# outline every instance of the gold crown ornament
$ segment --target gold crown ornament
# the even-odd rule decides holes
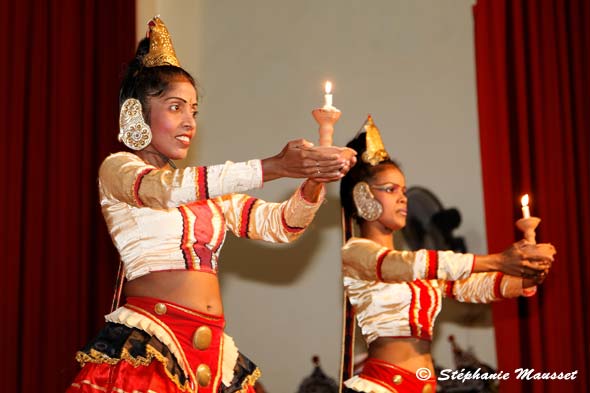
[[[150,48],[148,53],[143,59],[143,65],[147,67],[153,67],[166,65],[170,65],[180,67],[180,64],[176,56],[170,35],[167,28],[159,17],[160,16],[155,16],[148,24],[148,31],[147,35],[150,41]]]
[[[361,157],[362,161],[371,165],[374,166],[387,159],[389,159],[389,155],[385,149],[380,134],[379,130],[374,123],[371,115],[369,115],[362,129],[366,132],[366,147]]]

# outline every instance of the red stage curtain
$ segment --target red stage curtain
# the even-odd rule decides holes
[[[502,392],[590,392],[590,270],[589,265],[590,247],[590,3],[586,0],[542,0],[534,1],[512,0],[478,0],[474,8],[478,99],[482,163],[488,245],[490,252],[498,251],[523,236],[514,228],[514,223],[521,215],[518,203],[521,194],[528,193],[532,196],[531,212],[542,219],[537,232],[538,241],[554,243],[558,251],[557,259],[548,278],[536,297],[498,303],[493,307],[499,368],[512,374],[512,379],[502,383]],[[535,382],[516,380],[514,370],[518,368],[533,368],[537,371],[554,372],[578,371],[575,381],[541,381]]]
[[[2,319],[0,323],[0,384],[3,392],[63,392],[78,368],[74,360],[75,352],[97,331],[109,309],[118,261],[101,216],[97,195],[97,167],[104,157],[117,149],[118,86],[124,62],[133,57],[135,42],[135,2],[116,0],[56,1],[11,0],[3,2],[0,14],[0,85],[2,89],[0,96],[0,147],[5,177],[0,188],[1,249],[4,258],[0,288]]]

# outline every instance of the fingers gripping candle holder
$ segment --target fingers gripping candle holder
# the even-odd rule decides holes
[[[529,199],[529,195],[525,194],[521,199],[523,218],[519,219],[516,223],[517,228],[522,231],[524,235],[524,239],[529,243],[536,244],[536,234],[535,229],[539,224],[541,220],[540,218],[530,216]],[[523,289],[523,295],[527,297],[533,296],[537,290],[537,285],[532,287],[526,288]]]

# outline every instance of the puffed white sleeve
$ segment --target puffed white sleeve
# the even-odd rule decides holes
[[[224,164],[209,166],[189,167],[181,169],[159,169],[146,163],[134,154],[126,152],[120,152],[108,156],[103,162],[99,170],[99,186],[103,194],[108,198],[115,199],[137,207],[147,207],[164,209],[179,206],[190,202],[212,198],[230,193],[241,192],[261,187],[263,183],[262,169],[260,160],[235,163],[228,161]]]
[[[420,250],[416,251],[401,251],[388,249],[368,239],[358,238],[352,238],[342,247],[343,270],[345,274],[352,272],[359,279],[391,282],[406,281],[412,281],[416,279],[433,279],[456,280],[468,277],[472,273],[474,261],[474,254],[463,254],[446,251]]]
[[[522,278],[506,275],[500,272],[482,272],[480,273],[474,273],[469,277],[465,279],[454,281],[445,281],[443,284],[443,293],[445,297],[453,298],[461,302],[478,303],[488,303],[504,299],[517,297],[522,295],[526,296],[530,296],[535,293],[528,292],[522,288]]]
[[[325,191],[323,187],[318,202],[310,202],[305,199],[302,193],[303,183],[288,200],[281,203],[269,202],[242,194],[237,194],[221,197],[224,213],[228,227],[236,236],[272,242],[291,242],[299,237],[312,221],[325,196]]]

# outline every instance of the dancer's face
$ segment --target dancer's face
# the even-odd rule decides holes
[[[369,182],[370,187],[375,199],[379,201],[383,207],[383,212],[377,221],[387,228],[393,231],[401,229],[406,225],[407,211],[407,203],[405,178],[402,172],[398,169],[389,165],[386,168],[375,174]]]
[[[195,135],[197,127],[196,119],[197,113],[197,98],[196,91],[193,85],[187,81],[180,80],[170,83],[167,89],[162,95],[150,98],[149,103],[150,108],[149,115],[150,125],[152,132],[152,140],[151,145],[159,152],[169,158],[174,160],[185,159],[192,139]]]

